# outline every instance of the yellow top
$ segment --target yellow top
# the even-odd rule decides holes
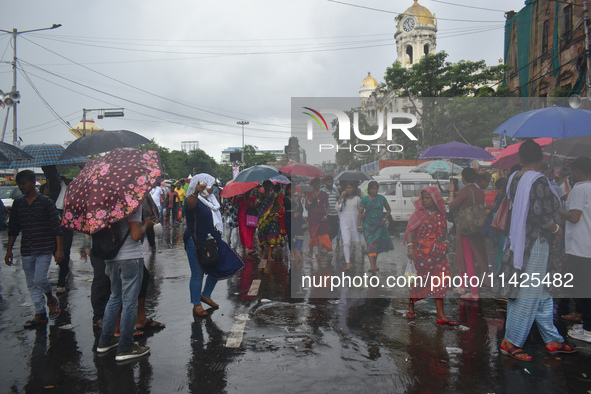
[[[378,82],[370,75],[370,72],[368,72],[368,76],[364,79],[361,86],[364,87],[373,86],[371,87],[376,87],[378,86]]]
[[[403,14],[408,15],[413,15],[418,18],[418,23],[434,24],[434,17],[430,10],[425,7],[418,4],[418,0],[414,0],[414,4],[406,10]]]
[[[86,135],[90,135],[95,132],[99,131],[104,129],[102,128],[96,124],[93,120],[86,120]],[[84,128],[84,122],[82,121],[72,128],[69,129],[70,132],[78,138],[82,137],[83,136]]]

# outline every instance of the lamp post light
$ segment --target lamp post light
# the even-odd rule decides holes
[[[9,107],[12,106],[13,110],[13,145],[18,145],[17,130],[17,104],[19,103],[20,95],[17,89],[17,36],[21,34],[32,32],[55,29],[61,27],[61,24],[54,24],[50,27],[44,28],[27,30],[23,31],[19,31],[15,28],[11,31],[0,29],[0,32],[11,34],[13,42],[12,46],[13,48],[13,61],[11,62],[13,74],[13,84],[11,92],[8,94],[9,98],[3,97],[4,104]],[[7,120],[6,120],[3,128],[2,137],[4,137]],[[7,117],[8,119],[8,112]]]
[[[244,151],[245,147],[244,138],[244,126],[249,124],[249,122],[247,121],[238,121],[237,124],[242,126],[242,145],[241,160],[243,164],[244,162]]]

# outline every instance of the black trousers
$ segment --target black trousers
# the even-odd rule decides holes
[[[110,279],[105,273],[105,267],[106,269],[105,261],[91,254],[90,259],[94,274],[93,277],[93,281],[91,287],[91,302],[93,310],[93,323],[102,320],[107,303],[110,297]]]
[[[69,268],[70,258],[70,253],[73,240],[73,230],[65,229],[62,227],[63,236],[62,237],[64,257],[61,263],[59,263],[59,270],[57,286],[65,287],[66,283],[66,278],[70,272],[70,266]]]

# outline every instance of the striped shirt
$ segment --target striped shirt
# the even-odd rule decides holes
[[[58,212],[53,201],[49,198],[38,194],[31,205],[28,204],[24,197],[15,198],[11,211],[8,229],[8,237],[12,236],[17,237],[22,231],[21,246],[21,255],[25,256],[54,253],[56,246],[56,236],[62,236],[62,232]]]
[[[326,187],[322,187],[324,188],[320,189],[328,194],[329,210],[329,216],[337,216],[338,214],[337,210],[336,209],[336,205],[340,194],[334,186],[331,193]]]

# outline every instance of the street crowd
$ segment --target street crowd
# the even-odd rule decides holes
[[[385,260],[378,262],[379,255],[393,250],[391,210],[376,181],[368,182],[366,195],[361,194],[358,181],[342,181],[336,186],[333,177],[315,178],[298,186],[265,181],[242,194],[221,198],[221,183],[210,174],[200,174],[168,185],[155,176],[150,192],[140,193],[141,199],[106,232],[116,249],[109,255],[98,249],[99,239],[93,235],[90,258],[94,271],[91,293],[93,323],[101,332],[96,351],[103,354],[117,347],[116,360],[122,361],[148,355],[150,348],[134,344],[134,338],[146,330],[161,330],[166,326],[146,316],[145,303],[150,273],[143,263],[142,243],[145,238],[154,252],[157,248],[156,238],[165,228],[185,226],[184,245],[191,273],[189,288],[193,316],[197,319],[209,316],[203,304],[215,309],[220,306],[211,298],[217,282],[238,274],[246,266],[242,256],[258,254],[262,261],[289,261],[300,264],[313,259],[324,263],[336,249],[343,250],[339,268],[344,272],[364,271],[364,259],[353,259],[353,251],[368,256],[370,275],[377,275]],[[577,352],[577,348],[566,343],[554,325],[555,308],[563,318],[575,323],[567,333],[573,339],[591,342],[591,299],[583,293],[591,261],[591,165],[590,157],[578,157],[559,173],[543,166],[542,149],[530,138],[519,149],[521,164],[496,180],[494,186],[498,194],[493,204],[486,207],[484,190],[492,180],[487,172],[466,168],[461,173],[462,189],[455,179],[449,183],[449,208],[444,200],[440,185],[423,188],[403,235],[410,269],[417,278],[455,271],[468,278],[493,273],[509,278],[514,275],[543,278],[560,272],[572,274],[575,292],[568,294],[574,299],[553,297],[550,286],[506,286],[490,283],[499,300],[507,303],[505,337],[500,344],[501,354],[523,361],[533,360],[522,348],[535,321],[549,354]],[[69,264],[73,233],[68,207],[92,198],[87,193],[73,194],[54,166],[43,167],[48,182],[39,191],[35,185],[35,173],[27,170],[17,174],[16,181],[24,196],[14,201],[9,222],[6,264],[13,265],[12,251],[19,234],[23,269],[35,310],[35,316],[24,324],[24,328],[33,328],[61,315],[59,296],[65,293],[70,273]],[[416,319],[415,305],[418,300],[434,297],[437,311],[436,325],[457,326],[444,312],[444,300],[449,292],[459,293],[465,302],[480,302],[479,286],[471,286],[469,279],[455,289],[445,285],[434,288],[419,285],[418,279],[410,289],[407,319]],[[47,277],[52,255],[60,268],[55,294]],[[486,247],[497,247],[496,260],[489,264]],[[447,258],[455,239],[455,251],[452,267]],[[308,238],[307,255],[303,244]]]

